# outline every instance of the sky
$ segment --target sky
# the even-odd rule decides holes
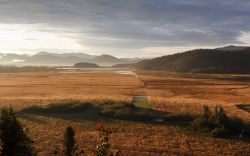
[[[144,0],[0,0],[0,53],[23,53],[32,54],[36,52],[43,51],[62,53],[67,52],[82,52],[90,54],[108,54],[120,57],[152,57],[170,54],[198,48],[212,48],[234,44],[232,45],[250,46],[250,0]]]

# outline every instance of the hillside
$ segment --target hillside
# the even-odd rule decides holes
[[[106,54],[95,57],[91,62],[94,63],[96,63],[106,66],[111,66],[115,64],[119,64],[129,62],[121,59],[116,58],[116,57],[109,55],[104,55]]]
[[[161,70],[171,72],[178,72],[209,73],[250,73],[250,47],[242,50],[229,51],[214,49],[201,49],[189,51],[182,53],[175,54],[156,58],[148,60],[143,61],[132,65],[131,66],[138,69],[149,70]]]
[[[74,67],[79,68],[100,68],[100,66],[96,64],[92,63],[76,63],[74,66]]]

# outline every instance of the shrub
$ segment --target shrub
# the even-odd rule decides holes
[[[98,156],[118,156],[120,155],[120,151],[116,149],[117,150],[111,151],[110,149],[109,136],[111,133],[111,131],[109,130],[104,128],[103,124],[98,124],[97,127],[97,129],[99,133],[99,144],[97,145],[93,155]]]
[[[208,106],[204,106],[203,109],[203,114],[192,122],[191,127],[196,130],[209,133],[214,137],[225,137],[229,135],[238,135],[242,133],[244,128],[244,124],[240,119],[235,117],[233,118],[229,118],[226,114],[224,110],[221,106],[216,106],[213,112],[212,113]]]
[[[2,155],[11,156],[29,156],[36,155],[35,150],[34,150],[32,145],[33,141],[28,137],[27,133],[24,129],[23,127],[16,118],[15,114],[12,108],[3,108],[1,109],[0,126],[0,139],[2,143]]]
[[[91,103],[78,101],[70,100],[68,101],[66,101],[57,103],[53,103],[44,107],[34,105],[34,106],[29,107],[22,110],[22,112],[27,113],[44,114],[51,114],[68,113],[74,113],[88,110],[92,105]]]
[[[214,112],[212,116],[212,121],[216,128],[217,127],[221,127],[225,126],[223,127],[228,127],[229,123],[229,119],[224,110],[220,105],[217,105],[214,110]]]
[[[204,105],[203,108],[203,114],[199,117],[193,121],[191,126],[196,130],[202,131],[205,132],[210,132],[213,128],[214,130],[214,125],[212,119],[213,121],[212,113],[209,108],[208,106]]]
[[[111,134],[111,131],[106,130],[102,124],[99,124],[97,127],[97,129],[99,133],[99,143],[96,147],[96,148],[95,152],[96,156],[106,156],[110,155],[110,151],[109,150],[110,146],[109,141],[109,134]]]

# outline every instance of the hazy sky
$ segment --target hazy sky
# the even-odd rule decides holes
[[[100,54],[105,53],[117,56],[130,56],[147,57],[164,55],[196,48],[211,48],[230,44],[243,45],[250,45],[250,0],[0,0],[0,53],[10,52],[21,53],[32,53],[43,50],[51,52],[85,52],[91,54]]]

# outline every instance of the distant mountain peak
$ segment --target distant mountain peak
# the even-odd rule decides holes
[[[240,46],[232,45],[228,45],[228,46],[216,48],[216,50],[230,51],[242,50],[248,48],[245,46]]]
[[[139,60],[137,59],[123,59],[117,58],[111,55],[104,54],[99,56],[95,55],[91,55],[84,53],[52,53],[44,51],[41,51],[33,55],[28,55],[22,54],[24,55],[8,53],[9,54],[1,54],[0,52],[0,64],[11,63],[21,65],[19,64],[26,65],[54,65],[58,66],[63,65],[72,65],[81,62],[89,63],[93,63],[104,66],[111,66],[116,64],[133,63]],[[19,60],[23,60],[24,61],[19,61]],[[15,60],[14,62],[12,61]]]
[[[43,51],[42,51],[40,52],[39,52],[33,55],[51,55],[51,53]]]
[[[109,58],[118,59],[118,58],[111,55],[106,54],[102,54],[102,55],[95,57],[98,58]]]

